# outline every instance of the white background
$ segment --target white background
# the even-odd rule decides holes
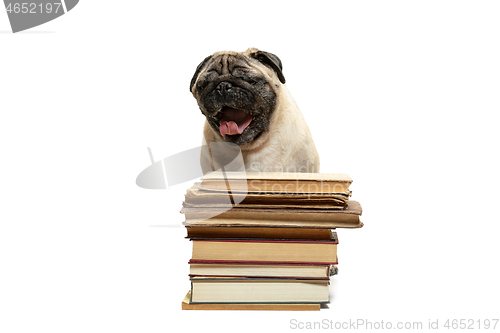
[[[0,332],[172,332],[177,325],[188,331],[248,332],[289,330],[291,318],[301,322],[331,320],[342,322],[360,318],[376,322],[422,321],[425,329],[431,320],[499,318],[499,204],[498,119],[500,107],[500,5],[494,1],[396,1],[304,2],[296,3],[263,1],[235,2],[84,1],[60,18],[23,33],[11,34],[6,12],[0,9],[0,160]],[[332,279],[330,309],[317,312],[224,312],[181,311],[181,302],[188,289],[188,262],[191,250],[179,212],[184,193],[192,181],[164,190],[144,190],[135,185],[135,177],[151,163],[146,147],[151,146],[156,160],[200,145],[203,117],[188,89],[195,68],[207,55],[220,50],[242,51],[253,46],[280,56],[288,86],[307,120],[321,158],[321,172],[345,172],[353,178],[353,199],[362,203],[364,229],[339,230],[339,275]]]

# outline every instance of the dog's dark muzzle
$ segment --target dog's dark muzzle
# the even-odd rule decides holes
[[[229,81],[220,79],[210,83],[203,91],[199,99],[203,104],[202,106],[208,114],[213,115],[220,111],[225,106],[245,110],[249,112],[253,111],[257,105],[260,105],[262,101],[259,98],[259,94],[255,93],[252,85],[240,79],[235,78]]]
[[[217,85],[216,90],[222,95],[224,95],[228,93],[232,90],[233,86],[230,82],[224,81],[222,82],[221,82]]]
[[[255,89],[251,84],[242,79],[235,77],[231,75],[221,75],[216,79],[209,82],[203,89],[199,96],[199,99],[202,100],[210,93],[215,90],[221,93],[227,92],[234,91],[235,88],[240,88],[251,92]]]

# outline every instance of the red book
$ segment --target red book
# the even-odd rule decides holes
[[[274,239],[252,238],[191,238],[193,245],[193,251],[191,263],[206,261],[221,263],[250,263],[258,265],[276,263],[301,264],[313,265],[318,264],[325,265],[333,265],[337,263],[337,250],[338,240],[336,232],[331,232],[328,239],[313,239],[309,240],[301,239]]]

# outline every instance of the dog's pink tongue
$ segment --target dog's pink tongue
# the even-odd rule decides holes
[[[233,121],[224,121],[220,123],[220,132],[222,136],[229,135],[241,134],[243,132],[240,132],[237,124]]]
[[[245,129],[249,126],[253,119],[251,115],[242,110],[226,107],[223,112],[221,118],[219,122],[220,128],[220,132],[221,136],[242,134]]]

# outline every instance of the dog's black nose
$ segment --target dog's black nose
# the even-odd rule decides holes
[[[233,86],[231,83],[227,82],[223,81],[225,82],[220,82],[216,88],[220,93],[226,92],[231,90]]]

